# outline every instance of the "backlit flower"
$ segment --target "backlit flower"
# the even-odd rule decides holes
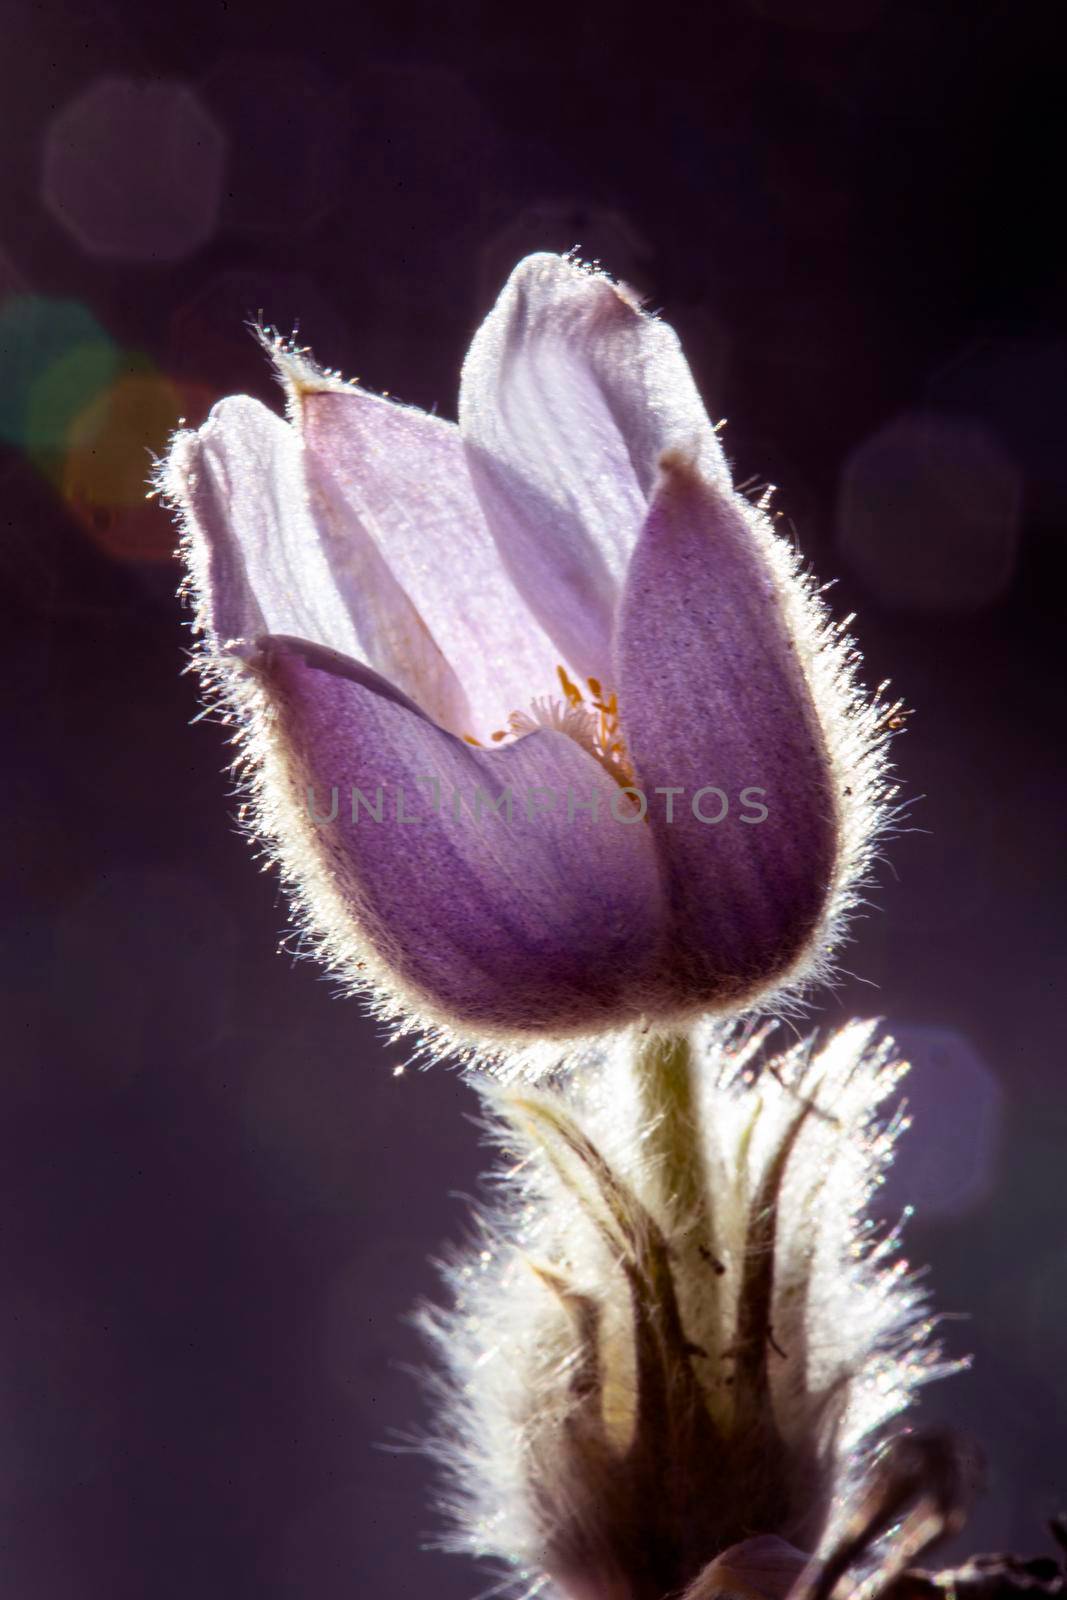
[[[490,1048],[578,1038],[650,1019],[660,1025],[770,1001],[823,973],[868,865],[885,798],[884,744],[895,709],[858,694],[854,651],[765,510],[739,495],[673,332],[604,275],[553,255],[523,260],[475,337],[463,370],[457,426],[324,374],[281,340],[272,349],[288,398],[288,421],[246,396],[221,401],[199,432],[179,434],[159,481],[180,514],[206,678],[240,731],[249,826],[281,866],[307,933],[330,965],[399,1023]]]

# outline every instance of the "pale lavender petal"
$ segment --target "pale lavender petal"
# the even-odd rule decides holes
[[[646,512],[660,454],[675,443],[696,444],[707,473],[727,477],[722,453],[672,329],[641,312],[627,292],[566,258],[536,254],[520,263],[471,345],[461,380],[460,427],[469,452],[475,485],[508,568],[526,601],[580,675],[607,679],[612,621],[623,575]]]
[[[467,720],[470,715],[459,682],[373,541],[352,520],[344,505],[320,492],[309,505],[301,443],[294,429],[253,398],[236,397],[220,402],[198,433],[180,436],[168,464],[165,487],[183,508],[200,611],[199,619],[216,648],[233,639],[251,639],[265,632],[293,634],[362,660],[419,698],[428,713],[443,722]]]
[[[651,809],[671,896],[675,940],[666,975],[693,1004],[743,1002],[812,953],[811,945],[828,905],[837,847],[835,807],[824,740],[767,558],[766,534],[740,501],[676,456],[668,462],[633,559],[621,611],[616,653],[624,738],[644,790],[676,787],[673,824],[666,823],[666,802]]]
[[[637,1010],[662,926],[659,880],[651,831],[639,821],[627,821],[629,801],[593,758],[570,738],[546,729],[495,751],[474,748],[437,727],[396,690],[366,669],[299,640],[262,640],[255,665],[277,721],[292,798],[303,809],[309,787],[319,818],[337,817],[313,825],[305,809],[303,851],[311,850],[334,903],[418,1004],[487,1033],[549,1030],[561,1035],[621,1022]],[[508,822],[501,797],[511,791],[512,819]],[[599,813],[595,821],[587,808],[596,795]]]
[[[473,487],[456,425],[351,387],[298,376],[293,386],[307,455],[308,482],[313,506],[324,521],[336,511],[353,540],[359,532],[378,549],[414,607],[426,631],[452,667],[465,691],[463,719],[434,717],[453,732],[487,740],[516,711],[526,711],[535,698],[560,692],[556,668],[564,659],[526,607],[501,561]],[[380,667],[422,707],[433,714],[433,684]],[[343,585],[342,557],[332,558]]]
[[[217,642],[254,637],[265,630],[294,633],[352,654],[359,652],[354,627],[334,585],[318,532],[307,508],[299,444],[291,428],[259,401],[239,395],[219,402],[199,432],[179,436],[168,464],[166,488],[181,504],[192,546],[193,568],[205,626]]]

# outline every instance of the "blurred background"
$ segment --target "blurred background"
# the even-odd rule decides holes
[[[426,1420],[410,1370],[423,1355],[403,1316],[434,1283],[430,1254],[459,1233],[483,1163],[470,1093],[452,1072],[393,1074],[404,1059],[312,968],[275,953],[285,909],[234,828],[224,731],[198,716],[169,521],[144,495],[146,471],[180,416],[195,426],[223,393],[279,398],[245,324],[259,313],[365,384],[453,416],[459,361],[513,262],[530,249],[580,249],[642,290],[678,330],[741,479],[766,480],[842,614],[855,610],[871,683],[887,677],[917,711],[896,755],[913,811],[846,961],[851,975],[814,1013],[820,1026],[879,1013],[916,1063],[909,1090],[917,1120],[885,1198],[886,1213],[914,1201],[908,1256],[928,1264],[950,1349],[976,1365],[929,1394],[926,1411],[975,1435],[989,1456],[989,1486],[961,1548],[1044,1547],[1043,1519],[1067,1504],[1067,1229],[1061,956],[1063,549],[1067,529],[1067,277],[1054,229],[1062,180],[1062,31],[1034,5],[992,2],[975,11],[917,0],[718,0],[648,10],[359,0],[337,9],[6,2],[0,84],[0,547],[7,707],[0,826],[5,851],[0,1286],[0,1575],[11,1600],[349,1600],[353,1597],[471,1600],[487,1576],[428,1547],[435,1528],[425,1464],[404,1445]]]

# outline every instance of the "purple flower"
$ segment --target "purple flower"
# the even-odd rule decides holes
[[[303,353],[275,340],[272,351],[288,396],[288,422],[247,396],[222,400],[199,432],[178,435],[160,481],[180,513],[207,678],[238,721],[250,797],[249,824],[281,864],[306,928],[329,963],[397,1019],[487,1045],[581,1037],[644,1020],[668,1026],[702,1013],[741,1010],[819,976],[868,863],[884,797],[887,708],[858,694],[851,671],[855,654],[765,511],[739,495],[674,333],[605,276],[566,258],[537,254],[520,263],[473,342],[462,373],[458,426],[369,393],[311,365]]]

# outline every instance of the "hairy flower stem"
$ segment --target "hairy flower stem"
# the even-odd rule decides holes
[[[719,1327],[725,1325],[724,1298],[726,1270],[717,1243],[717,1220],[711,1208],[715,1186],[710,1180],[706,1157],[708,1141],[701,1110],[700,1065],[688,1034],[657,1034],[640,1047],[635,1065],[641,1107],[641,1141],[648,1164],[650,1185],[663,1210],[666,1226],[671,1237],[675,1273],[680,1283],[698,1280],[704,1285],[705,1304]],[[736,1399],[727,1389],[706,1391],[704,1401],[714,1425],[725,1434],[732,1429]]]
[[[674,1221],[687,1220],[705,1243],[708,1230],[707,1187],[698,1102],[694,1080],[695,1067],[690,1039],[686,1034],[655,1035],[641,1047],[636,1071],[643,1103],[646,1150],[653,1159],[662,1199]]]

